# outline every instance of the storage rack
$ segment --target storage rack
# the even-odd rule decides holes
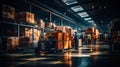
[[[63,20],[65,20],[69,22],[70,23],[70,22],[74,24],[76,23],[74,22],[77,22],[72,19],[56,11],[52,9],[50,9],[50,10],[38,5],[36,5],[36,4],[29,1],[23,1],[25,2],[30,5],[29,6],[30,11],[29,9],[30,13],[32,11],[32,7],[33,5],[36,6],[36,7],[41,9],[49,13],[49,19],[51,23],[52,19],[52,15],[54,15],[60,18],[61,20],[60,22],[62,23],[60,24],[61,26],[63,22],[62,21]],[[31,24],[19,21],[13,20],[3,19],[2,18],[0,22],[2,22],[0,24],[8,24],[12,25],[17,26],[17,37],[20,38],[20,30],[21,26],[25,27],[28,28],[26,27],[32,28],[32,41],[33,43],[34,36],[33,32],[34,34],[34,29],[36,29],[43,30],[44,33],[44,31],[45,30],[35,26],[37,25],[35,24]],[[8,36],[0,35],[3,37],[7,37]],[[54,11],[49,11],[52,10]],[[6,3],[5,2],[5,4],[6,4]],[[69,24],[69,25],[70,25],[71,24]],[[18,44],[19,44],[19,43],[18,42]]]
[[[114,19],[111,23],[111,35],[110,46],[110,50],[113,52],[120,52],[120,33],[118,33],[120,30],[119,23],[120,25],[119,21],[120,23],[120,19]],[[117,25],[117,26],[116,27],[116,25]]]

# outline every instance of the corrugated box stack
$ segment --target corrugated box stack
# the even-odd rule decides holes
[[[15,17],[15,8],[4,4],[3,6],[2,4],[2,17],[8,19],[13,19],[14,21]]]
[[[45,27],[48,28],[52,28],[52,24],[54,23],[51,22],[47,22],[49,23],[45,23]]]
[[[95,32],[94,28],[87,28],[85,31],[86,34],[93,34]]]
[[[6,38],[2,38],[3,42],[5,46],[4,45],[4,49],[9,51],[16,50],[18,48],[19,38],[17,37],[4,37]]]
[[[56,25],[55,23],[54,23],[52,23],[52,29],[54,29],[55,31]]]
[[[34,14],[29,12],[16,12],[15,17],[16,20],[26,22],[30,23],[34,23]]]
[[[38,42],[40,37],[41,32],[39,30],[35,29],[34,30],[34,40]]]
[[[57,26],[55,29],[55,31],[65,32],[64,33],[66,32],[65,27],[66,26]]]
[[[69,47],[69,33],[63,33],[63,38],[64,42],[63,40],[64,48],[64,49],[68,49]]]
[[[53,34],[54,40],[56,40],[55,48],[58,50],[62,50],[63,48],[63,33],[61,32],[54,32]]]
[[[30,37],[20,37],[20,38],[19,42],[20,46],[25,47],[33,45],[32,44],[32,38]]]
[[[13,50],[18,48],[18,45],[19,41],[18,37],[9,37],[7,40],[7,45],[8,49],[12,50],[11,49]]]
[[[31,46],[32,42],[32,28],[26,28],[22,27],[21,30],[21,35],[19,43],[20,43],[20,46]]]
[[[37,25],[41,28],[45,28],[45,22],[42,20],[36,20]]]

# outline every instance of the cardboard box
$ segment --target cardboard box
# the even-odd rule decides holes
[[[31,46],[32,44],[32,38],[30,37],[21,37],[19,41],[20,46]]]
[[[13,19],[14,21],[15,17],[15,8],[4,4],[3,6],[2,4],[2,17],[8,19]]]
[[[69,41],[68,40],[63,42],[64,46],[64,49],[68,49]]]
[[[63,48],[63,33],[61,32],[57,32],[53,33],[54,40],[56,40],[55,48],[58,50],[62,50]]]
[[[34,14],[29,12],[17,12],[15,16],[15,19],[21,21],[30,23],[34,23]]]
[[[2,42],[5,44],[2,46],[4,50],[8,50],[9,51],[14,50],[18,48],[19,38],[17,37],[4,37],[3,39],[2,37]]]
[[[69,33],[63,33],[63,40],[69,40]]]
[[[72,48],[71,41],[70,39],[68,42],[68,48]]]
[[[50,28],[52,28],[52,24],[54,23],[50,22],[49,23],[45,23],[45,27]]]
[[[36,21],[37,25],[41,28],[44,28],[45,26],[45,22],[42,20],[38,20]]]

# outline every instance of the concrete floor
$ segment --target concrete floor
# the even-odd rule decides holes
[[[80,46],[79,50],[69,49],[71,50],[65,50],[63,54],[63,52],[60,52],[56,54],[43,54],[39,56],[34,54],[33,51],[33,49],[27,49],[23,51],[21,51],[10,53],[4,53],[1,55],[0,56],[0,67],[120,67],[120,54],[118,53],[110,53],[109,50],[109,46],[107,45],[85,45],[81,47]]]

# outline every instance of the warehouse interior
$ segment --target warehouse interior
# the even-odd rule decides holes
[[[120,15],[119,0],[0,0],[0,67],[54,67],[119,67],[120,55]]]

